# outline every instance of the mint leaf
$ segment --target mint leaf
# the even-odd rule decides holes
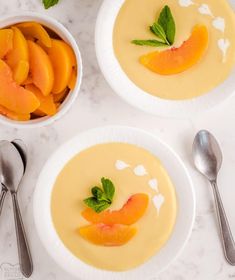
[[[96,186],[97,187],[93,187],[91,191],[94,197],[99,201],[106,201],[110,203],[110,201],[107,197],[103,190],[100,188]]]
[[[94,197],[90,197],[86,199],[85,198],[84,202],[88,207],[93,209],[95,212],[99,213],[106,209],[110,206],[110,203],[105,201],[99,201]]]
[[[99,203],[99,204],[95,210],[98,214],[99,213],[105,210],[110,207],[110,204],[112,203],[110,203],[103,201],[105,202]]]
[[[132,43],[136,45],[142,46],[146,46],[159,47],[167,46],[166,43],[156,40],[152,39],[148,40],[133,40]]]
[[[93,206],[97,205],[97,201],[98,202],[95,197],[90,197],[88,198],[87,198],[83,200],[86,205],[91,208],[93,208]]]
[[[42,1],[44,5],[45,9],[47,9],[55,5],[60,1],[58,0],[42,0]]]
[[[141,46],[149,46],[158,47],[169,46],[173,45],[175,38],[176,29],[175,22],[170,9],[167,5],[161,10],[161,12],[158,19],[150,26],[150,31],[160,39],[158,40],[151,39],[147,40],[132,40],[131,43]]]
[[[111,203],[114,196],[115,190],[113,183],[112,182],[112,181],[103,177],[101,180],[102,185],[106,196],[108,200],[109,199]]]
[[[176,27],[175,26],[175,22],[170,9],[169,6],[166,5],[162,10],[158,19],[158,23],[163,29],[166,35],[167,41],[171,44],[169,45],[173,45],[175,38]]]
[[[112,203],[115,191],[115,188],[111,180],[107,179],[103,177],[102,179],[101,177],[101,184],[102,182],[103,189],[97,186],[93,187],[91,190],[93,197],[87,197],[89,198],[83,200],[86,205],[90,208],[94,210],[95,212],[99,213],[108,208]]]
[[[94,197],[98,200],[100,200],[104,194],[103,190],[100,188],[96,186],[97,187],[93,187],[91,191]]]
[[[170,45],[170,44],[167,39],[166,36],[166,34],[162,26],[156,22],[151,26],[150,25],[150,29],[154,35],[155,34],[158,37],[166,44]]]

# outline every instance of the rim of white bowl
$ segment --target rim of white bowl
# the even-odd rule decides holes
[[[78,45],[74,37],[65,26],[56,19],[50,16],[45,15],[34,12],[20,12],[16,14],[12,14],[6,15],[0,19],[0,28],[12,25],[17,23],[29,21],[35,21],[40,23],[44,25],[53,31],[57,34],[66,42],[71,46],[76,56],[78,73],[77,80],[74,89],[70,91],[70,92],[60,107],[59,111],[53,116],[39,118],[34,120],[24,121],[15,121],[1,115],[0,116],[0,123],[9,126],[16,128],[33,128],[46,126],[51,124],[62,117],[68,112],[72,105],[75,101],[79,93],[82,81],[83,71],[83,67],[81,55]]]
[[[97,18],[95,32],[95,47],[98,63],[105,78],[115,93],[131,105],[148,113],[164,117],[177,118],[183,118],[192,117],[216,106],[234,95],[235,91],[235,67],[225,82],[221,84],[208,93],[199,97],[187,100],[168,100],[153,96],[144,91],[133,83],[128,77],[122,69],[115,55],[113,48],[113,28],[119,11],[125,0],[118,0],[112,1],[108,0],[104,0],[100,8]]]
[[[195,218],[196,204],[195,194],[192,179],[183,161],[175,151],[158,137],[141,129],[124,126],[106,126],[92,129],[81,133],[71,139],[55,151],[45,164],[39,176],[35,190],[33,200],[33,209],[35,225],[40,239],[48,253],[56,262],[59,266],[72,275],[76,277],[80,277],[85,280],[92,280],[96,274],[96,280],[137,280],[148,279],[159,274],[169,266],[181,253],[185,247],[191,234]],[[88,265],[72,254],[65,246],[58,236],[54,227],[50,212],[51,194],[55,181],[58,175],[68,161],[81,151],[91,146],[101,143],[115,142],[113,141],[133,144],[145,148],[157,156],[161,154],[164,158],[160,158],[172,179],[177,191],[179,207],[176,223],[172,234],[170,238],[162,249],[153,257],[149,261],[134,269],[123,272],[114,272],[98,269]],[[165,257],[165,263],[161,264],[161,256]],[[170,252],[171,256],[165,256]],[[42,200],[44,205],[42,210]],[[156,264],[158,267],[156,273]],[[187,211],[182,208],[186,207]],[[172,161],[174,166],[172,169]]]

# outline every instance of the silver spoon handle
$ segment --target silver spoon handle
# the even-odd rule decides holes
[[[17,241],[19,259],[21,272],[27,278],[28,278],[32,275],[33,269],[32,261],[30,252],[29,247],[27,241],[26,234],[24,228],[22,219],[16,193],[12,193],[12,197],[14,214],[16,231]]]
[[[235,266],[235,244],[228,221],[223,205],[221,197],[218,189],[217,182],[213,181],[214,182],[211,182],[213,188],[215,199],[216,209],[219,222],[220,229],[222,240],[223,248],[226,259],[228,263],[234,266]]]
[[[7,191],[3,186],[2,188],[0,198],[0,215],[1,215],[2,210],[4,202],[7,192]]]

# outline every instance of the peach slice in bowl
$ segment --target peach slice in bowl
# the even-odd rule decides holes
[[[24,13],[12,16],[6,16],[0,20],[0,55],[1,63],[0,78],[2,81],[1,85],[0,104],[0,122],[6,125],[22,128],[38,127],[48,125],[61,118],[70,108],[75,101],[79,93],[82,79],[82,61],[79,48],[74,38],[66,28],[56,20],[51,17],[31,12],[24,12]],[[11,90],[11,98],[6,99],[6,94],[7,90],[4,83],[16,90]],[[22,98],[16,98],[20,91]],[[25,106],[24,110],[18,108]]]

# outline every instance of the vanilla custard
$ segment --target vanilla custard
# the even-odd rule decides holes
[[[186,99],[190,99],[205,94],[223,82],[230,74],[235,62],[235,17],[234,12],[226,0],[143,0],[126,0],[121,8],[116,20],[113,33],[113,45],[116,57],[122,69],[133,83],[146,92],[152,95],[165,99],[181,100]],[[202,25],[207,27],[209,38],[209,43],[206,52],[197,63],[182,73],[171,75],[162,75],[152,72],[140,63],[140,57],[149,53],[156,51],[163,51],[167,48],[161,48],[146,46],[137,46],[130,42],[135,39],[158,39],[155,35],[150,32],[149,27],[157,18],[160,12],[165,5],[169,6],[175,21],[176,29],[175,41],[172,47],[177,48],[190,38],[193,28],[197,25]]]
[[[142,264],[157,253],[165,244],[170,237],[173,230],[177,214],[177,200],[175,190],[173,184],[161,162],[153,155],[144,149],[133,145],[121,143],[109,143],[94,146],[83,151],[70,160],[57,177],[54,187],[51,200],[51,212],[54,225],[57,232],[61,240],[67,248],[78,258],[86,263],[98,268],[115,271],[124,271],[138,266]],[[114,246],[110,247],[94,245],[81,237],[78,233],[78,228],[89,225],[89,222],[82,217],[81,212],[87,207],[83,200],[91,195],[91,187],[99,185],[101,177],[109,178],[115,184],[115,194],[110,210],[120,210],[128,199],[133,195],[137,193],[143,193],[148,195],[149,199],[148,206],[145,213],[136,223],[131,226],[136,228],[137,231],[134,237],[127,243],[121,246]]]

